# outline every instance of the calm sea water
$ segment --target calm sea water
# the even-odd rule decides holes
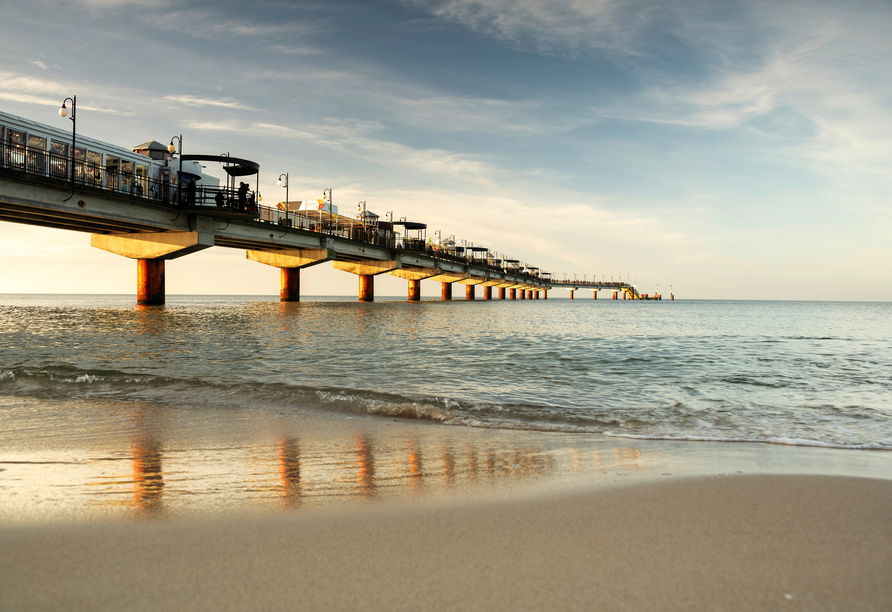
[[[135,307],[133,296],[0,296],[0,418],[5,418],[5,437],[38,433],[51,422],[64,422],[71,405],[89,403],[106,407],[94,416],[96,427],[110,426],[135,406],[179,406],[221,416],[258,407],[269,413],[366,414],[438,421],[445,426],[601,434],[618,437],[737,441],[892,451],[892,303],[717,301],[639,302],[600,300],[406,302],[386,299],[369,305],[335,297],[284,305],[273,298],[169,296],[166,308]]]

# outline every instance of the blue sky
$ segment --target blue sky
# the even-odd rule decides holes
[[[64,96],[78,95],[78,132],[125,146],[183,133],[185,152],[217,154],[226,151],[261,163],[261,192],[267,205],[285,197],[275,177],[289,171],[291,199],[315,196],[332,186],[335,204],[352,211],[361,199],[377,213],[393,212],[556,273],[631,277],[645,293],[671,286],[681,298],[892,300],[892,221],[889,161],[892,150],[892,80],[888,76],[892,6],[889,2],[671,2],[583,0],[396,0],[389,2],[134,2],[108,0],[34,1],[4,5],[0,34],[0,109],[39,121],[64,124],[55,112]],[[135,263],[89,247],[89,236],[0,223],[0,248],[7,263],[0,271],[0,292],[134,292]],[[213,249],[168,263],[168,293],[276,294],[278,271],[247,261],[241,251]],[[304,271],[303,293],[355,295],[356,278],[323,265]],[[378,294],[405,295],[405,281],[379,276]]]

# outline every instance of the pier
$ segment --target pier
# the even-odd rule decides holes
[[[285,201],[274,207],[260,206],[258,192],[243,181],[236,189],[236,180],[253,178],[257,184],[259,164],[230,156],[174,155],[173,139],[169,149],[153,141],[129,151],[83,137],[59,154],[46,146],[49,138],[56,147],[64,131],[0,113],[0,221],[90,233],[92,246],[136,261],[137,303],[158,306],[165,303],[165,262],[213,247],[244,249],[248,260],[280,269],[280,301],[300,301],[300,269],[331,262],[332,268],[358,276],[358,300],[365,302],[375,301],[374,277],[386,273],[406,280],[408,301],[420,301],[422,280],[441,284],[441,300],[452,300],[453,284],[465,285],[465,300],[548,299],[548,291],[557,288],[569,289],[571,300],[576,290],[611,291],[614,299],[644,299],[629,283],[561,281],[533,266],[496,254],[485,247],[426,238],[427,224],[405,220],[382,219],[366,210],[363,202],[356,217],[339,214],[331,202],[331,190],[317,202]],[[201,163],[218,162],[227,174],[225,187],[201,182]],[[29,125],[31,133],[44,135],[23,139]],[[43,149],[30,146],[36,139],[43,142]],[[21,128],[8,126],[15,121],[28,124]]]

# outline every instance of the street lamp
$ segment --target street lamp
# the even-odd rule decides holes
[[[182,135],[172,137],[168,149],[169,153],[173,154],[176,152],[179,158],[179,167],[177,179],[177,197],[178,203],[182,204]],[[174,140],[177,140],[177,148],[174,144]]]
[[[69,112],[65,104],[67,101],[71,101],[71,114],[70,119],[72,122],[72,135],[71,158],[70,180],[73,186],[74,180],[75,145],[76,141],[76,94],[75,96],[66,98],[63,102],[59,111],[59,115],[64,118],[68,116]]]
[[[286,225],[288,225],[289,194],[289,177],[288,173],[284,173],[279,175],[277,185],[286,189],[286,199],[285,203],[286,221]]]
[[[357,206],[357,212],[360,213],[360,218],[365,225],[366,221],[366,201],[360,201]]]

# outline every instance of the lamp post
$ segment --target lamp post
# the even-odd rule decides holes
[[[72,136],[71,157],[70,180],[73,187],[74,181],[74,169],[75,155],[76,133],[76,94],[75,96],[66,98],[63,102],[59,111],[59,115],[64,118],[68,116],[69,113],[65,103],[71,100],[71,110],[70,119],[72,122]]]
[[[327,192],[328,197],[329,219],[329,232],[331,235],[332,231],[331,225],[332,219],[332,199],[333,201],[332,193],[332,189],[328,188],[323,190],[323,198],[324,200]]]
[[[288,216],[289,208],[289,177],[288,173],[284,173],[279,175],[277,183],[279,187],[284,187],[286,190],[286,199],[285,203],[286,221],[286,226],[290,225]]]
[[[178,204],[182,204],[182,135],[172,137],[172,138],[168,147],[168,151],[172,154],[177,153],[179,160],[179,167],[177,179],[177,198]],[[174,147],[174,140],[177,140],[178,147]]]

